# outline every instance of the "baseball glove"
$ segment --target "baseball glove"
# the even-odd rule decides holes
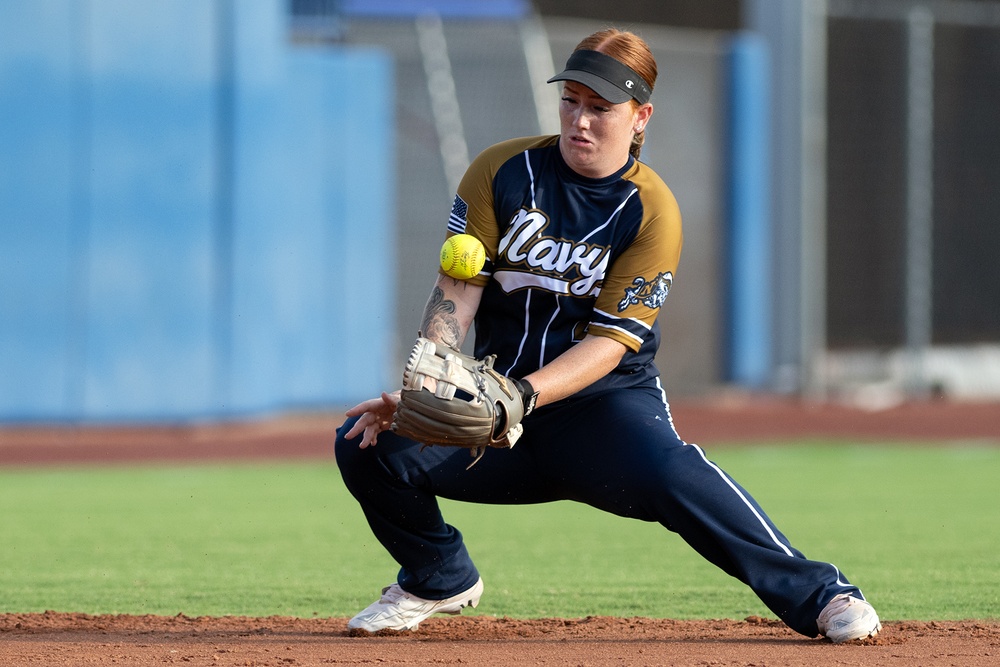
[[[526,381],[508,378],[493,369],[494,355],[478,360],[421,337],[417,340],[404,369],[401,395],[392,426],[394,432],[427,445],[439,445],[469,448],[476,463],[488,447],[512,448],[523,431],[522,419],[532,409],[536,395]]]

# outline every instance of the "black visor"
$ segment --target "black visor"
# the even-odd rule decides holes
[[[633,70],[613,57],[597,51],[581,49],[572,53],[567,62],[564,71],[548,80],[549,83],[568,80],[580,83],[588,87],[609,102],[617,104],[633,99],[642,104],[647,103],[651,95],[651,89],[644,79]]]

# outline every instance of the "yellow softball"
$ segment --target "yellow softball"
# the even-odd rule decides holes
[[[441,249],[440,258],[442,271],[450,277],[461,280],[467,280],[477,275],[483,268],[486,258],[486,253],[483,244],[476,238],[467,234],[459,234],[450,237],[445,241]]]

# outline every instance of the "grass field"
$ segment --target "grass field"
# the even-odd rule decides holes
[[[380,587],[395,579],[396,566],[373,539],[332,462],[0,470],[0,612],[62,611],[135,614],[349,616],[373,600]],[[845,443],[807,443],[796,446],[714,449],[708,454],[754,494],[795,546],[813,558],[834,562],[874,601],[884,619],[998,619],[1000,609],[1000,448],[983,446],[879,446]],[[445,518],[461,529],[488,586],[478,613],[523,617],[607,615],[688,618],[743,618],[751,614],[772,616],[745,587],[704,562],[676,536],[656,525],[621,519],[570,502],[528,507],[494,507],[444,502]]]

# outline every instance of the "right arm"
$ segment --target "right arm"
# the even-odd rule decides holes
[[[422,336],[432,341],[449,346],[456,350],[460,349],[471,327],[482,297],[484,288],[439,274],[425,308],[421,328]]]
[[[439,274],[426,304],[421,326],[422,336],[432,341],[459,350],[470,329],[481,299],[484,288]],[[345,436],[348,440],[362,434],[361,449],[376,444],[378,434],[390,428],[400,395],[399,390],[391,393],[383,392],[380,397],[364,401],[345,412],[348,417],[361,416]]]

